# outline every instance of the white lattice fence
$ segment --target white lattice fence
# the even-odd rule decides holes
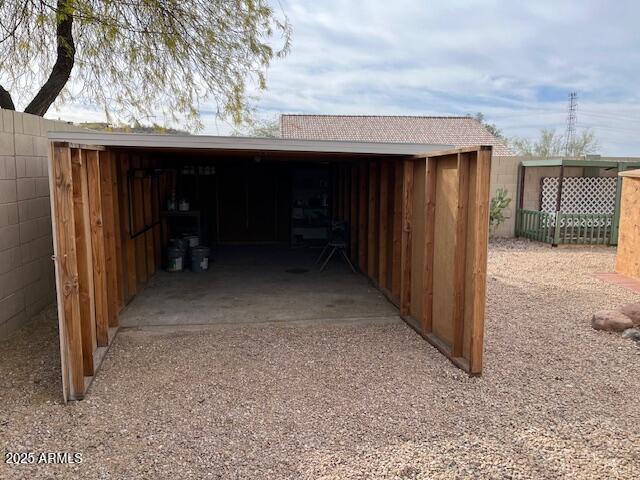
[[[564,177],[560,211],[564,213],[581,214],[613,214],[615,209],[617,177]],[[555,213],[559,180],[558,177],[542,177],[542,192],[540,210],[549,213]]]

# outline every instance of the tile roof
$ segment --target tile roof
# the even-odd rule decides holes
[[[347,141],[406,143],[445,144],[461,147],[481,145],[492,145],[494,156],[508,156],[513,155],[503,142],[492,134],[478,121],[470,117],[422,116],[311,115],[300,114],[282,114],[280,118],[280,136],[286,139],[301,139]]]

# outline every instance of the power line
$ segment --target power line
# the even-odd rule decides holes
[[[623,122],[640,122],[640,118],[635,118],[627,117],[620,115],[611,114],[603,113],[594,113],[588,112],[584,110],[580,110],[580,114],[588,117],[592,117],[610,121],[617,120]]]

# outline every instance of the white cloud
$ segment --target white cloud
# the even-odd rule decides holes
[[[509,135],[535,136],[541,127],[564,129],[567,94],[574,89],[579,93],[578,127],[596,129],[604,154],[640,155],[640,111],[636,86],[640,70],[640,31],[635,24],[640,14],[640,4],[630,1],[550,1],[520,2],[493,0],[443,0],[439,2],[414,0],[369,0],[365,2],[341,0],[280,0],[294,30],[291,55],[274,63],[268,74],[268,90],[260,95],[257,105],[260,115],[273,116],[280,112],[414,114],[462,114],[481,111]],[[204,117],[207,133],[226,133],[231,128],[223,122]],[[79,114],[65,107],[65,116]]]

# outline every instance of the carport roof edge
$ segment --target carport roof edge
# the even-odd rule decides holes
[[[152,148],[193,149],[261,151],[315,152],[332,153],[365,154],[396,155],[419,155],[455,148],[450,145],[437,145],[401,143],[334,141],[247,137],[203,136],[124,133],[80,132],[48,132],[48,139],[52,142],[62,142],[109,147]]]

